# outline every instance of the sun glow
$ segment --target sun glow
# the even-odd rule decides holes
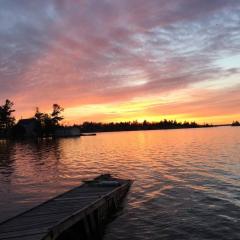
[[[239,120],[240,85],[239,78],[240,57],[238,53],[240,40],[239,13],[230,0],[223,5],[201,1],[193,5],[184,4],[180,1],[162,5],[160,1],[144,1],[139,9],[137,0],[127,1],[108,1],[103,3],[99,1],[87,1],[86,5],[78,1],[70,0],[63,4],[56,1],[37,2],[32,5],[25,0],[22,7],[16,2],[4,1],[0,9],[1,26],[0,33],[2,43],[0,47],[0,105],[7,97],[14,102],[16,111],[14,114],[17,119],[33,117],[36,105],[43,112],[49,112],[52,104],[57,103],[65,108],[64,116],[66,124],[79,123],[86,121],[108,122],[113,121],[158,121],[164,118],[181,121],[193,121],[215,123],[230,123],[234,120]]]

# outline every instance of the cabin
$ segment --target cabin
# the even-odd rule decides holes
[[[37,131],[38,127],[39,124],[35,118],[31,118],[27,119],[20,119],[17,124],[16,126],[18,130],[19,133],[21,133],[21,137],[29,137],[27,138],[37,137],[38,135]]]

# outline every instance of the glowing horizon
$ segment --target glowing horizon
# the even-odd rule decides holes
[[[104,1],[89,0],[33,1],[1,1],[0,20],[0,105],[7,98],[15,103],[16,119],[33,117],[36,105],[44,112],[49,112],[53,103],[57,103],[64,107],[65,124],[80,123],[86,121],[104,122],[121,121],[159,121],[165,118],[180,121],[195,121],[199,123],[225,124],[240,119],[239,105],[240,101],[240,27],[240,2],[236,0],[185,0],[173,1],[152,0],[146,1],[138,0]]]

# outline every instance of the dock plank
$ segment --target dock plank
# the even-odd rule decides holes
[[[85,183],[80,186],[47,201],[19,215],[0,224],[0,239],[3,240],[7,239],[32,240],[55,240],[61,239],[61,235],[64,234],[76,224],[83,220],[83,229],[85,226],[85,231],[89,231],[89,227],[85,224],[90,221],[93,230],[97,229],[98,216],[94,212],[100,208],[104,208],[106,212],[105,215],[107,216],[109,210],[115,206],[119,205],[110,206],[113,202],[114,204],[117,199],[115,195],[118,194],[120,199],[125,195],[128,190],[131,183],[129,180],[114,179],[108,175],[104,175],[103,179],[111,181],[118,180],[119,185],[112,186],[110,185],[98,184],[102,178],[97,177],[91,182]],[[111,204],[107,202],[111,200]]]
[[[0,239],[3,240],[36,240],[40,239],[39,240],[43,238],[46,233],[40,233],[42,234],[27,235],[26,235],[19,237],[20,236],[14,237]]]
[[[46,235],[47,233],[47,231],[25,231],[27,230],[19,232],[4,234],[6,235],[2,234],[0,238],[2,240],[8,240],[17,239],[19,240],[34,239],[36,240],[36,235],[40,239]]]

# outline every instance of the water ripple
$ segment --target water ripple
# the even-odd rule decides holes
[[[57,194],[80,184],[83,178],[91,178],[101,173],[110,172],[120,177],[131,178],[135,181],[127,198],[124,208],[117,219],[108,226],[106,230],[105,240],[120,239],[158,239],[169,240],[196,239],[236,240],[240,239],[240,129],[226,128],[216,128],[212,129],[191,129],[183,130],[109,133],[103,133],[93,137],[75,139],[45,140],[37,142],[16,142],[0,141],[0,221],[12,216]]]

